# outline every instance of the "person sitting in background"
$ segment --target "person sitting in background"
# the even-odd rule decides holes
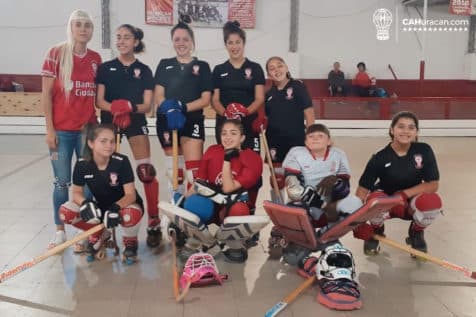
[[[370,77],[366,70],[366,66],[364,62],[359,62],[357,65],[358,71],[353,80],[352,79],[352,84],[356,92],[359,97],[369,97],[373,96],[374,89],[372,87],[376,85],[376,81],[375,77]]]
[[[340,63],[336,61],[333,65],[333,69],[329,72],[328,77],[329,89],[331,97],[332,96],[346,96],[345,78],[344,74],[340,69]]]

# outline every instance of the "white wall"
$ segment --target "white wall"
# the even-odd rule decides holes
[[[290,0],[257,0],[257,21],[255,29],[247,31],[248,40],[246,52],[248,56],[264,65],[267,58],[272,55],[280,55],[288,59],[293,75],[305,78],[325,78],[333,62],[339,60],[347,74],[354,75],[356,62],[365,61],[370,72],[379,78],[392,78],[386,65],[391,64],[400,79],[418,79],[421,51],[415,33],[400,32],[396,41],[396,22],[392,27],[390,41],[377,41],[375,35],[375,28],[371,19],[374,9],[385,7],[392,10],[395,21],[397,8],[399,19],[406,16],[399,0],[300,0],[299,50],[297,55],[288,53],[289,39]],[[96,28],[90,47],[99,51],[105,60],[114,56],[111,50],[101,50],[101,17],[99,0],[14,0],[0,0],[0,36],[3,45],[0,51],[0,73],[13,73],[34,74],[39,72],[45,52],[50,46],[65,39],[65,25],[71,11],[77,8],[83,8],[92,14]],[[426,34],[426,78],[441,79],[460,79],[467,78],[464,61],[468,34],[464,32]],[[144,25],[144,1],[111,0],[111,31],[123,23],[130,23],[144,29],[147,52],[139,58],[154,70],[160,58],[172,56],[173,52],[170,41],[169,27]],[[197,56],[210,62],[211,66],[224,61],[227,56],[223,46],[221,29],[196,28]],[[446,7],[437,7],[429,9],[429,17],[449,17]],[[411,17],[417,17],[416,11],[410,9]],[[419,38],[423,42],[423,33],[418,33]]]

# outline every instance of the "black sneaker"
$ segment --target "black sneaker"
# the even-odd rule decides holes
[[[176,244],[177,248],[181,248],[185,245],[187,238],[187,237],[183,231],[177,226],[173,223],[172,222],[169,226],[169,228],[173,229],[175,231],[176,237]]]
[[[159,226],[155,227],[149,227],[147,230],[147,236],[146,243],[148,247],[157,247],[160,245],[162,238],[162,234],[161,230]]]
[[[369,255],[367,256],[372,256],[376,255],[380,253],[380,250],[379,241],[374,239],[371,239],[364,241],[364,245],[363,250],[364,248],[364,254]],[[374,228],[374,233],[380,235],[384,236],[384,225],[382,225],[382,226],[378,228]]]
[[[258,243],[260,238],[260,234],[261,233],[257,232],[249,238],[250,239],[245,240],[245,246],[246,248],[250,248],[258,245]]]
[[[414,229],[414,225],[412,221],[409,228],[408,233],[409,236],[406,239],[406,243],[412,247],[413,248],[423,252],[427,253],[427,244],[424,238],[424,231],[422,230],[417,231]]]

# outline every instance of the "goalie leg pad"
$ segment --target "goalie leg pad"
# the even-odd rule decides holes
[[[88,230],[96,225],[93,224],[89,224],[83,221],[80,216],[79,211],[79,206],[71,201],[69,201],[63,204],[62,204],[59,210],[59,215],[61,220],[66,224],[68,224],[82,230]]]
[[[413,214],[413,219],[415,224],[422,229],[430,225],[442,212],[442,202],[440,196],[436,193],[423,193],[418,195],[411,199],[410,204],[411,209],[415,212]]]

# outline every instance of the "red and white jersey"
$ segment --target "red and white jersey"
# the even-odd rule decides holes
[[[345,152],[340,149],[333,147],[329,147],[324,157],[322,158],[315,158],[306,146],[298,146],[292,148],[286,156],[283,163],[283,167],[287,173],[298,174],[302,174],[304,181],[304,185],[313,187],[317,185],[326,177],[332,175],[337,175],[343,177],[350,177],[351,172],[348,160]]]
[[[63,86],[60,80],[60,47],[57,46],[50,49],[42,66],[41,76],[54,77],[54,84],[52,94],[52,104],[53,122],[55,130],[70,131],[78,131],[88,122],[95,122],[95,102],[96,88],[95,79],[98,66],[101,64],[101,56],[96,52],[88,49],[84,56],[73,55],[73,68],[70,82],[71,88],[69,95],[65,95]]]
[[[261,157],[256,153],[250,149],[240,150],[240,156],[232,159],[230,163],[234,179],[239,182],[244,189],[249,189],[257,184],[262,174],[263,164]],[[224,149],[222,145],[212,145],[207,149],[202,158],[198,172],[198,178],[208,181],[208,183],[222,187],[222,170],[224,159]]]

